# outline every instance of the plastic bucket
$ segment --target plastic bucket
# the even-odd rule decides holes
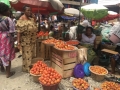
[[[109,39],[111,40],[109,41],[111,41],[115,44],[119,43],[120,42],[120,38],[118,37],[114,34],[112,34]]]

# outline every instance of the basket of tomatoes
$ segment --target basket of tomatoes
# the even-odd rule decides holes
[[[120,85],[118,83],[106,81],[102,83],[101,86],[102,90],[120,90]]]
[[[34,64],[30,71],[30,74],[33,78],[34,83],[35,82],[39,82],[38,78],[42,75],[45,70],[47,70],[48,67],[47,66],[43,61],[36,61],[38,62]]]
[[[48,70],[44,71],[44,72],[40,78],[39,76],[39,81],[42,85],[43,86],[43,90],[57,90],[58,89],[58,85],[60,82],[62,78],[62,76],[52,68],[48,68]]]
[[[77,79],[77,78],[73,80],[72,83],[74,90],[90,90],[88,82],[87,82],[84,80],[80,78]]]
[[[89,69],[91,73],[91,77],[95,80],[97,81],[101,81],[104,80],[106,74],[107,75],[108,74],[108,70],[103,67],[99,66],[90,66]]]

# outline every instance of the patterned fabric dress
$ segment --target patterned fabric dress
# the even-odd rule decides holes
[[[35,50],[36,52],[35,46],[36,48],[36,40],[37,36],[36,38],[37,34],[36,36],[37,32],[37,26],[34,21],[35,20],[32,19],[28,20],[18,20],[16,26],[17,32],[21,33],[20,34],[20,42],[22,49],[23,64],[22,69],[24,72],[29,72],[31,64],[31,60],[32,61],[35,56],[36,58]]]
[[[14,42],[14,37],[10,34],[14,33],[15,29],[13,22],[10,18],[6,17],[1,17],[0,20],[0,60],[4,66],[8,66],[9,65],[9,61],[13,60],[15,57]]]

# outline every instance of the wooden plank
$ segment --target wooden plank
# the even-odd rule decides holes
[[[73,69],[68,70],[64,71],[63,72],[63,78],[67,78],[73,76]]]
[[[72,58],[77,57],[77,50],[75,51],[61,51],[54,48],[52,49],[53,53],[54,53],[58,55],[63,59]]]
[[[76,65],[76,63],[70,63],[72,64],[67,64],[63,66],[63,70],[73,69]]]
[[[68,78],[72,76],[73,74],[73,69],[65,70],[64,70],[56,64],[53,62],[52,63],[52,68],[53,68],[64,78]]]
[[[68,64],[65,65],[60,62],[57,60],[53,58],[52,57],[52,62],[53,62],[63,69],[64,70],[73,69],[75,67],[76,63],[77,62],[75,62]]]
[[[73,58],[62,59],[59,55],[52,53],[52,58],[54,58],[59,61],[62,62],[64,63],[62,64],[67,64],[72,63],[77,61],[77,57]]]
[[[107,49],[102,49],[101,51],[111,54],[120,54],[118,52]]]

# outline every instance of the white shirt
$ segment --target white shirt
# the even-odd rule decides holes
[[[82,41],[81,39],[82,43],[90,44],[94,44],[94,42],[96,37],[95,33],[94,35],[93,33],[91,38],[87,37],[83,32],[82,37]]]
[[[74,39],[73,40],[77,39],[77,26],[74,26],[70,27],[69,35],[70,39]]]

